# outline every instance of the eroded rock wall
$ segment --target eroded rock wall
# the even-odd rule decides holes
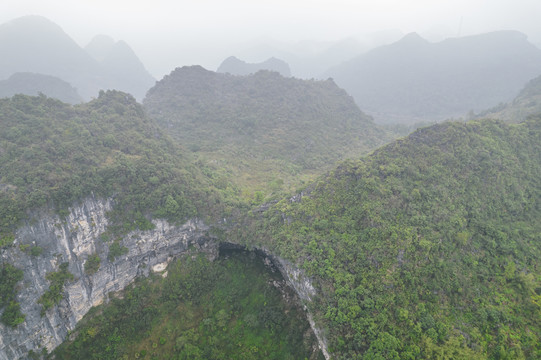
[[[120,245],[127,248],[127,253],[109,262],[107,258],[110,243],[101,238],[108,224],[106,214],[112,207],[112,202],[108,200],[89,198],[80,204],[71,208],[68,216],[62,218],[52,213],[43,212],[36,215],[17,231],[16,238],[13,246],[2,250],[0,255],[3,262],[8,262],[24,271],[24,280],[20,283],[17,299],[21,306],[21,310],[26,316],[25,322],[13,329],[0,323],[0,360],[25,359],[30,349],[38,353],[43,347],[50,351],[60,344],[91,307],[107,301],[109,293],[122,290],[139,275],[148,275],[150,271],[160,271],[176,256],[186,251],[192,246],[213,256],[217,255],[217,243],[206,235],[208,228],[201,221],[194,219],[181,226],[173,226],[162,220],[154,221],[155,229],[148,231],[135,231],[122,238]],[[64,299],[56,306],[46,311],[44,316],[39,315],[43,307],[37,301],[50,285],[45,274],[58,270],[60,263],[69,262],[68,270],[74,275],[74,280],[64,286]],[[97,253],[101,259],[101,265],[98,271],[90,276],[84,272],[84,265],[89,256]],[[33,256],[27,251],[22,250],[20,245],[40,246],[44,251],[38,256]]]
[[[312,281],[305,273],[294,264],[287,260],[273,254],[265,248],[261,247],[255,248],[264,255],[268,261],[280,271],[288,286],[292,288],[300,299],[306,304],[312,302],[317,293],[317,292],[312,283]],[[307,311],[307,318],[314,333],[318,341],[319,347],[324,356],[327,360],[331,358],[328,351],[327,340],[323,331],[315,322],[311,313]]]

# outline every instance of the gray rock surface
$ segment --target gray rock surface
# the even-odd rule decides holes
[[[31,219],[17,231],[13,246],[1,250],[0,261],[9,263],[23,270],[24,278],[19,287],[16,299],[20,304],[22,313],[26,315],[25,322],[13,329],[0,323],[0,360],[26,359],[30,350],[38,353],[44,348],[49,352],[63,342],[79,321],[93,307],[108,301],[109,294],[121,291],[138,276],[148,276],[151,271],[163,272],[169,262],[192,247],[212,257],[218,256],[218,244],[216,240],[207,236],[208,227],[198,219],[193,219],[180,226],[174,226],[163,220],[154,220],[155,229],[148,231],[134,231],[125,236],[120,244],[128,249],[127,253],[110,262],[107,258],[110,242],[101,239],[109,222],[106,215],[113,205],[110,200],[88,198],[81,203],[69,209],[69,215],[61,217],[52,212],[43,211],[34,213]],[[293,264],[286,260],[275,256],[263,248],[259,248],[280,272],[288,284],[303,302],[310,302],[317,293],[309,278]],[[45,274],[59,270],[60,263],[69,262],[69,270],[75,278],[64,286],[64,298],[60,303],[47,311],[42,318],[40,314],[42,307],[37,301],[50,285]],[[326,359],[330,358],[327,349],[326,337],[308,312],[308,319]],[[85,274],[84,267],[88,257],[97,253],[102,261],[98,271],[91,275]],[[39,246],[44,250],[38,257],[21,250],[21,245]]]
[[[100,238],[108,224],[106,214],[112,207],[111,201],[93,198],[89,198],[80,204],[71,208],[68,216],[62,218],[53,213],[42,212],[34,214],[33,218],[18,230],[14,244],[0,253],[1,261],[10,263],[24,271],[24,280],[20,283],[17,299],[21,306],[21,310],[26,316],[25,322],[13,329],[0,323],[0,360],[25,359],[29,351],[40,352],[43,347],[50,351],[60,344],[74,328],[76,324],[92,307],[107,301],[109,293],[122,290],[138,276],[148,275],[150,271],[163,271],[168,263],[176,256],[186,251],[190,245],[215,257],[217,253],[217,243],[205,235],[208,229],[200,220],[193,219],[181,226],[173,226],[162,220],[154,221],[155,229],[148,231],[135,231],[122,238],[121,245],[127,248],[128,252],[111,262],[107,260],[109,243]],[[37,301],[50,285],[45,274],[58,270],[59,264],[69,262],[69,270],[74,276],[74,280],[64,286],[64,299],[56,306],[48,310],[42,318],[40,314],[42,307]],[[84,265],[89,256],[97,253],[101,259],[101,266],[97,272],[89,276],[84,272]],[[38,256],[32,256],[21,250],[20,245],[40,246],[44,251]]]
[[[305,305],[305,310],[307,310],[306,304],[311,302],[317,294],[317,292],[312,283],[311,279],[300,269],[294,264],[287,260],[274,255],[268,250],[266,248],[258,247],[257,250],[262,252],[266,257],[266,261],[270,262],[280,271],[288,286],[292,288]],[[326,360],[330,359],[330,355],[328,351],[327,340],[323,331],[315,322],[311,313],[307,311],[307,318],[311,328],[317,339],[319,347]]]

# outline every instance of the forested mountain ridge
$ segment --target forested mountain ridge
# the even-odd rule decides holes
[[[176,144],[145,114],[144,110],[131,95],[116,91],[109,91],[100,93],[98,98],[88,103],[72,106],[44,96],[34,97],[18,95],[8,99],[0,99],[0,165],[2,172],[0,179],[0,245],[9,244],[12,234],[28,211],[46,206],[54,208],[60,211],[91,194],[115,198],[116,209],[110,214],[116,224],[110,231],[122,233],[137,228],[146,228],[152,225],[149,221],[153,216],[165,218],[177,222],[196,215],[210,214],[213,210],[207,204],[213,204],[219,207],[217,193],[213,194],[211,177],[203,174],[204,168],[196,167],[181,148]]]
[[[541,357],[541,276],[538,259],[541,255],[541,117],[532,117],[516,125],[494,120],[478,120],[465,123],[448,122],[421,129],[360,159],[346,161],[295,196],[256,209],[245,218],[231,216],[246,209],[240,190],[231,181],[234,168],[224,177],[182,149],[187,146],[193,153],[226,154],[237,140],[241,150],[229,154],[227,167],[253,157],[254,164],[269,157],[291,165],[291,179],[307,170],[321,171],[333,159],[340,159],[352,143],[361,153],[369,148],[362,135],[384,135],[369,137],[372,147],[387,134],[371,123],[332,81],[287,83],[278,74],[263,72],[247,78],[254,83],[238,83],[239,92],[224,91],[232,86],[220,77],[237,78],[196,68],[177,69],[170,77],[183,76],[182,86],[167,77],[161,85],[165,94],[151,94],[150,116],[130,95],[116,91],[102,92],[90,103],[72,106],[51,98],[19,95],[0,101],[0,246],[9,248],[18,225],[35,209],[52,209],[62,216],[68,207],[91,195],[112,199],[113,210],[107,214],[110,224],[101,241],[108,243],[112,264],[122,253],[123,234],[155,227],[151,220],[161,218],[177,224],[194,217],[210,219],[215,231],[227,241],[263,248],[278,256],[296,262],[316,282],[318,293],[310,307],[318,325],[325,327],[333,359],[405,359],[432,358],[479,359],[488,358],[533,359]],[[21,276],[12,259],[2,259],[1,303],[3,324],[15,327],[25,320],[13,295]],[[39,257],[39,247],[20,243],[13,249],[32,260],[29,253]],[[137,307],[145,303],[149,287],[135,288]],[[75,281],[62,265],[52,276],[65,282]],[[148,338],[138,351],[161,345],[173,349],[157,338]],[[214,311],[206,324],[222,320]],[[324,97],[335,91],[336,99],[325,103]],[[320,128],[318,118],[334,120]],[[205,265],[200,265],[197,276],[205,276]],[[244,118],[238,115],[243,107],[249,108]],[[310,88],[303,99],[294,95]],[[186,350],[185,339],[174,345]],[[114,326],[111,334],[105,341],[115,341]],[[198,346],[207,342],[208,328]],[[62,298],[62,285],[57,295],[43,295]],[[178,100],[183,110],[171,105]],[[193,278],[189,289],[197,288]],[[239,102],[228,108],[233,99]]]
[[[528,81],[541,74],[541,50],[530,43],[525,35],[515,31],[499,31],[490,33],[456,38],[450,38],[440,42],[432,43],[413,33],[392,44],[380,47],[328,70],[324,76],[333,78],[337,84],[353,96],[361,109],[374,117],[377,123],[401,123],[405,124],[426,121],[439,121],[451,118],[462,118],[470,111],[478,112],[513,99]]]
[[[352,98],[330,81],[309,81],[283,77],[273,72],[263,71],[247,76],[235,76],[208,71],[199,66],[178,68],[158,82],[148,93],[143,103],[149,114],[181,144],[219,167],[227,169],[242,187],[251,191],[264,190],[267,194],[284,185],[287,189],[309,175],[320,174],[331,167],[334,162],[350,156],[358,156],[388,141],[391,137],[387,132],[373,124],[372,120],[358,109]]]
[[[412,359],[427,358],[478,359],[492,358],[535,359],[541,356],[541,271],[539,264],[541,249],[541,117],[536,117],[514,126],[497,121],[448,122],[418,130],[406,138],[385,146],[366,158],[348,161],[304,191],[288,200],[282,200],[263,213],[257,212],[239,226],[234,237],[249,244],[266,247],[280,255],[294,260],[317,280],[319,293],[313,310],[326,329],[333,359]]]

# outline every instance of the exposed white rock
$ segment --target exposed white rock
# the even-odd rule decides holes
[[[182,226],[173,226],[162,220],[155,221],[155,229],[148,231],[135,231],[124,237],[120,244],[128,249],[128,253],[109,263],[107,257],[109,244],[99,238],[109,224],[105,214],[112,208],[112,202],[108,200],[89,198],[80,204],[70,209],[69,215],[63,218],[45,211],[35,215],[34,219],[18,230],[16,235],[15,246],[2,250],[0,254],[2,261],[6,261],[23,270],[24,278],[17,299],[26,318],[24,323],[13,329],[0,324],[0,360],[25,359],[29,350],[39,352],[44,346],[49,352],[60,344],[77,323],[92,307],[107,301],[109,293],[122,290],[139,275],[148,275],[150,271],[163,271],[169,262],[177,255],[187,250],[190,244],[201,250],[215,253],[216,243],[204,235],[208,229],[203,223],[197,220],[190,220]],[[41,306],[36,302],[49,286],[49,282],[45,277],[47,273],[58,270],[59,265],[64,262],[69,262],[69,270],[74,276],[74,281],[67,283],[64,289],[64,298],[59,305],[47,311],[44,317],[40,316]],[[97,253],[101,259],[101,266],[97,272],[89,276],[84,271],[84,264],[88,257]],[[33,257],[19,249],[19,244],[32,244],[44,248],[41,256]]]
[[[25,322],[14,329],[7,327],[0,323],[0,360],[26,359],[28,351],[40,352],[43,347],[50,351],[60,344],[75,327],[76,323],[93,307],[108,301],[110,293],[122,290],[138,276],[146,276],[152,271],[167,276],[166,268],[169,262],[192,246],[213,258],[217,256],[217,243],[205,235],[209,228],[197,219],[191,220],[181,226],[174,226],[163,220],[153,221],[155,228],[149,231],[136,231],[126,235],[121,241],[121,245],[127,248],[128,252],[112,262],[107,260],[109,244],[100,239],[108,224],[106,213],[112,209],[112,201],[92,197],[69,209],[69,215],[63,218],[46,211],[37,214],[17,231],[14,246],[0,251],[1,261],[6,261],[23,270],[25,276],[16,298],[26,316]],[[37,302],[39,298],[49,287],[49,282],[45,277],[47,273],[57,270],[64,261],[69,263],[69,270],[75,278],[64,286],[64,298],[59,304],[46,312],[45,316],[40,317],[41,307]],[[310,280],[298,267],[282,258],[276,257],[265,249],[260,249],[269,257],[285,279],[303,301],[310,302],[317,293]],[[319,345],[326,359],[330,359],[324,334],[308,313],[308,320],[318,340]],[[101,266],[95,274],[87,275],[84,271],[84,264],[93,253],[101,257]],[[41,256],[33,257],[19,249],[19,244],[31,244],[44,248]]]
[[[258,250],[264,253],[267,258],[264,260],[266,264],[272,263],[280,272],[288,285],[292,288],[302,301],[306,303],[311,302],[317,293],[310,278],[300,269],[294,264],[280,257],[273,255],[268,249],[261,247],[257,247]],[[307,317],[310,325],[317,339],[319,347],[323,354],[325,359],[329,360],[331,358],[328,351],[327,340],[322,329],[318,327],[313,318],[312,314],[308,310]]]
[[[152,268],[153,272],[160,272],[164,271],[167,267],[169,263],[170,260],[168,258],[168,261],[154,265]]]

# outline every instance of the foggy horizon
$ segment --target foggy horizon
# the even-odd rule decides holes
[[[222,61],[229,56],[236,56],[247,62],[260,62],[271,56],[280,57],[276,51],[301,52],[305,55],[324,50],[326,46],[344,40],[355,40],[360,50],[366,51],[374,47],[399,40],[404,35],[415,32],[432,43],[451,37],[460,37],[502,30],[515,30],[526,34],[530,42],[537,46],[541,45],[541,25],[535,17],[541,12],[541,2],[530,0],[467,1],[463,0],[435,2],[423,0],[405,1],[389,0],[376,2],[343,0],[330,2],[326,0],[312,2],[305,0],[291,2],[279,1],[264,1],[255,3],[242,0],[223,2],[208,0],[196,3],[175,2],[168,0],[149,1],[145,0],[107,2],[102,0],[70,2],[64,0],[38,1],[6,0],[0,7],[0,25],[26,15],[42,16],[55,23],[83,49],[96,35],[108,35],[116,41],[123,40],[131,47],[157,81],[177,67],[188,65],[200,65],[214,72]]]

